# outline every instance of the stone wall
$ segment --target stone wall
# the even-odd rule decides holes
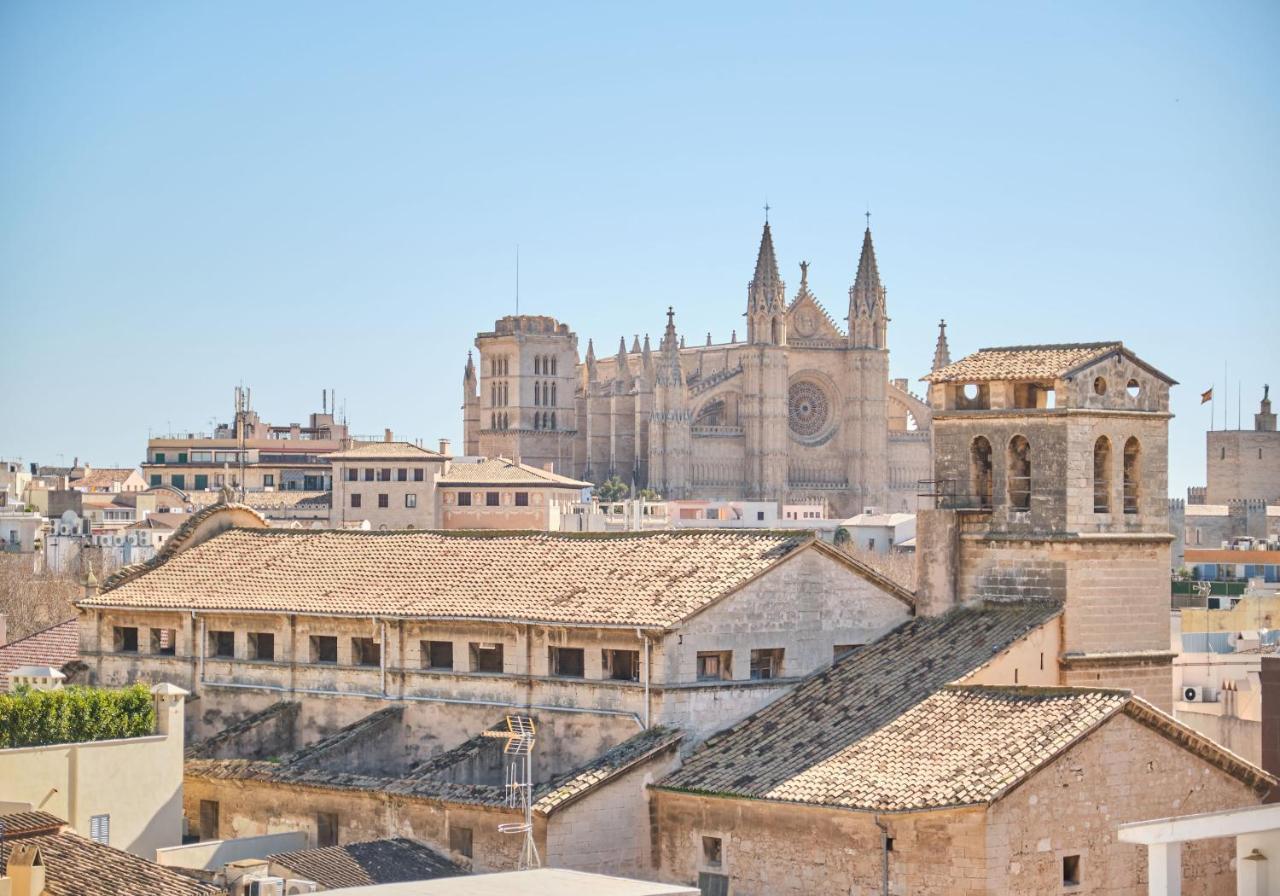
[[[1206,438],[1207,466],[1207,483],[1206,504],[1223,504],[1234,499],[1258,498],[1273,504],[1280,503],[1280,432],[1244,430],[1208,431]]]

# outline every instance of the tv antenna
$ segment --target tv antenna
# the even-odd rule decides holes
[[[498,825],[498,830],[505,834],[524,834],[525,838],[518,862],[518,870],[526,870],[540,867],[540,857],[534,840],[532,814],[532,750],[536,740],[536,727],[533,719],[526,716],[508,715],[505,719],[507,730],[485,731],[483,736],[506,739],[503,753],[512,757],[506,777],[507,807],[523,809],[524,820],[520,822],[509,822]]]

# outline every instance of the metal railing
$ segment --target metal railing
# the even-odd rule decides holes
[[[917,481],[917,497],[933,500],[936,509],[944,509],[983,512],[991,511],[993,504],[991,493],[975,494],[960,491],[958,479],[925,479]]]

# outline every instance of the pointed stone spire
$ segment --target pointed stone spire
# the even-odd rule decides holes
[[[588,382],[594,382],[596,379],[596,356],[594,350],[593,341],[589,338],[588,344],[585,357],[585,363],[587,370]]]
[[[645,333],[643,344],[641,351],[643,367],[647,370],[651,370],[652,366],[652,357],[649,334]]]
[[[475,367],[471,351],[468,351],[467,360],[464,370],[464,383],[470,383],[475,381],[476,377]]]
[[[663,356],[658,373],[658,383],[672,385],[678,385],[684,382],[679,357],[680,339],[674,323],[674,309],[669,306],[667,314],[668,319],[662,342],[660,346]]]
[[[870,229],[868,227],[865,232],[855,281],[851,291],[851,297],[856,296],[863,301],[865,307],[870,308],[881,296],[882,288]]]
[[[673,351],[678,345],[678,341],[677,332],[674,323],[674,311],[672,306],[669,306],[667,314],[668,320],[664,331],[664,335],[660,345],[660,350],[664,352]]]
[[[748,315],[752,312],[774,310],[784,306],[785,302],[784,287],[779,274],[770,226],[766,219],[763,230],[753,277],[749,284]]]
[[[945,320],[940,320],[939,325],[939,332],[933,361],[932,372],[936,372],[942,368],[947,366],[951,363],[951,359],[946,334],[946,324]]]
[[[706,345],[711,347],[712,343],[712,336],[709,330],[706,337]]]
[[[885,291],[881,282],[869,225],[865,232],[855,280],[849,291],[849,307],[848,316],[850,344],[860,347],[884,348],[886,318],[885,309]]]
[[[630,378],[630,371],[627,356],[627,350],[625,341],[625,337],[620,337],[618,351],[616,357],[617,370],[615,375],[616,379],[624,383],[629,382]]]
[[[638,333],[633,338],[633,342],[629,353],[635,354],[639,353],[641,349]]]

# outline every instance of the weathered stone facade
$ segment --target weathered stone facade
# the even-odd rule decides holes
[[[477,335],[480,365],[468,360],[464,378],[464,423],[467,453],[514,457],[596,482],[615,475],[639,487],[652,486],[666,497],[797,502],[828,501],[839,515],[852,515],[871,505],[886,510],[915,510],[917,484],[930,470],[930,407],[907,390],[906,380],[889,381],[886,306],[869,231],[865,234],[857,275],[849,296],[848,331],[841,330],[808,288],[806,263],[799,292],[788,303],[766,222],[754,276],[749,285],[746,341],[687,346],[669,311],[665,333],[655,350],[648,339],[621,340],[616,355],[597,357],[592,343],[580,357],[576,336],[568,326],[549,317],[517,316],[497,320],[494,330]]]

